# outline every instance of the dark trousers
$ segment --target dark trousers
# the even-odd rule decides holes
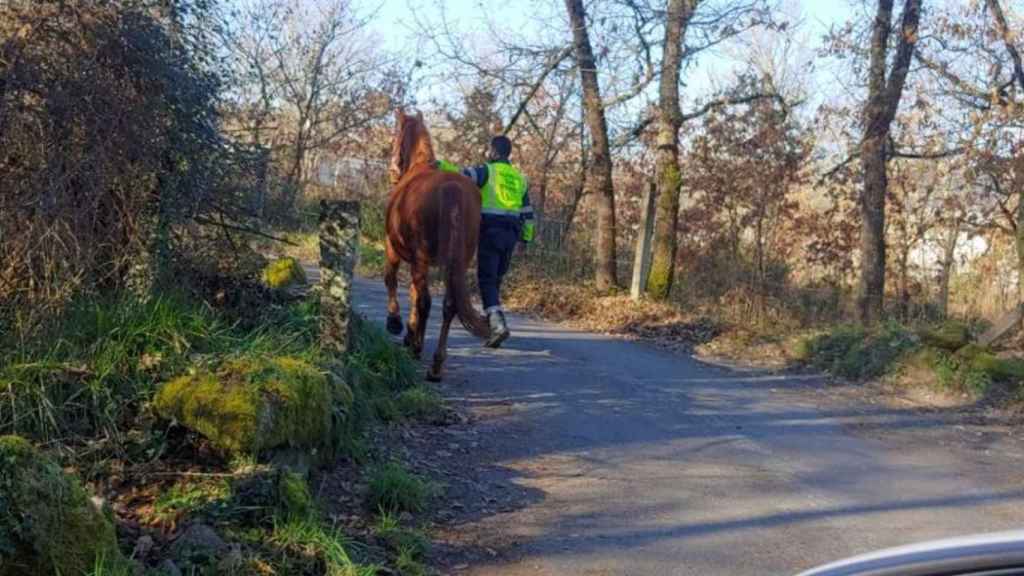
[[[484,216],[481,225],[478,252],[478,281],[484,308],[488,309],[500,305],[500,288],[502,279],[508,270],[514,250],[520,234],[520,226],[518,222],[505,218],[496,218]]]

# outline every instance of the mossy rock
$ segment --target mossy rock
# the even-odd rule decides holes
[[[954,352],[968,345],[971,341],[971,334],[967,325],[956,321],[947,321],[939,326],[923,331],[920,335],[923,342],[927,345],[943,350]]]
[[[91,572],[99,565],[105,566],[104,574],[131,574],[130,565],[118,549],[115,530],[112,520],[95,506],[78,480],[68,475],[54,462],[35,449],[28,441],[16,436],[0,436],[0,576],[60,574],[66,576],[80,576]]]
[[[985,374],[995,381],[1024,381],[1024,360],[1001,358],[997,356],[988,349],[978,345],[972,344],[964,347],[957,352],[957,358],[972,369]]]
[[[254,454],[277,447],[315,448],[328,441],[331,430],[333,403],[339,395],[332,393],[332,385],[325,374],[307,362],[290,357],[236,359],[225,362],[214,372],[203,370],[180,377],[165,384],[155,396],[155,409],[164,418],[173,419],[208,438],[213,445],[228,452]]]
[[[306,275],[300,263],[294,258],[287,257],[275,260],[268,264],[264,269],[262,275],[263,282],[269,287],[275,289],[287,288],[299,284],[305,284],[307,281]]]

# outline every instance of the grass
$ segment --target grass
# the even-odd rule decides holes
[[[403,418],[428,422],[435,422],[443,418],[444,412],[444,402],[440,395],[434,390],[425,385],[417,385],[400,392],[395,398],[394,403],[396,412]]]
[[[275,519],[269,542],[287,552],[293,557],[288,564],[291,571],[282,573],[322,573],[328,576],[372,576],[378,572],[377,567],[360,565],[354,562],[347,551],[347,546],[352,544],[341,532],[324,526],[322,522],[315,518],[306,517],[284,520]],[[322,565],[323,571],[318,570],[318,565]]]
[[[805,342],[800,355],[816,367],[837,376],[854,380],[864,380],[878,377],[888,373],[905,354],[917,348],[919,342],[914,334],[898,324],[891,323],[871,332],[859,326],[840,326],[833,330],[812,338]]]
[[[426,554],[429,548],[429,541],[421,531],[402,527],[399,520],[399,516],[397,512],[381,508],[378,512],[377,521],[373,528],[375,534],[384,541],[391,550],[399,554],[403,551],[407,551],[412,554],[414,558],[419,558]]]
[[[158,520],[167,521],[176,518],[193,515],[212,503],[227,499],[230,495],[231,490],[226,481],[219,480],[208,482],[179,482],[158,497],[154,503],[154,511]]]
[[[318,361],[316,304],[312,301],[268,309],[257,321],[246,324],[181,293],[163,293],[144,301],[125,296],[90,299],[76,302],[36,343],[4,346],[0,352],[0,433],[15,433],[43,443],[59,439],[64,442],[101,436],[121,447],[127,431],[154,392],[156,384],[186,371],[189,367],[207,365],[220,359],[250,354],[291,354],[314,363]]]
[[[383,511],[388,513],[413,512],[423,511],[434,489],[426,482],[417,476],[409,472],[400,464],[396,462],[389,462],[372,466],[367,474],[368,480],[367,507],[371,510]]]
[[[269,302],[254,314],[213,307],[182,291],[166,291],[141,301],[126,294],[78,300],[48,327],[45,337],[29,342],[10,342],[0,333],[0,434],[17,433],[37,443],[55,445],[82,473],[96,479],[119,466],[162,458],[176,443],[152,417],[152,400],[158,384],[191,371],[210,369],[240,358],[290,356],[322,367],[325,362],[318,345],[319,309],[317,298],[285,305]],[[191,566],[192,573],[242,574],[357,575],[376,573],[376,568],[355,562],[349,552],[360,558],[360,548],[322,518],[303,478],[270,474],[253,455],[233,462],[203,462],[233,472],[229,478],[209,479],[184,478],[170,485],[159,481],[138,486],[151,491],[137,514],[155,525],[173,527],[194,519],[214,527],[227,541],[241,544],[244,557],[237,565]],[[378,327],[356,320],[354,349],[347,361],[345,379],[355,400],[337,430],[342,450],[361,462],[369,460],[368,424],[383,410],[394,420],[434,418],[444,410],[440,396],[419,384],[417,364]],[[423,509],[432,491],[429,485],[395,464],[372,467],[377,492],[370,510],[382,505],[397,512]],[[398,527],[388,533],[389,547],[403,573],[420,574],[425,569],[418,563],[426,548],[426,538],[417,531]],[[115,574],[100,561],[92,572],[94,576]],[[368,248],[364,256],[382,258],[379,249]]]

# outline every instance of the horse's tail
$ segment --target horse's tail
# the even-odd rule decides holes
[[[466,277],[468,267],[465,238],[467,224],[464,204],[462,196],[463,192],[456,184],[447,184],[442,189],[442,199],[441,206],[443,218],[439,225],[440,242],[439,251],[443,258],[446,288],[454,301],[458,318],[467,331],[479,338],[486,338],[489,334],[488,321],[472,304]]]

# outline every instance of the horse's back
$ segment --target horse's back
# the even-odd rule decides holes
[[[387,217],[387,230],[391,244],[404,260],[411,261],[419,250],[425,249],[432,262],[436,259],[440,226],[448,225],[445,213],[454,208],[458,208],[467,245],[475,246],[479,231],[481,200],[479,189],[465,176],[433,170],[423,170],[411,174],[398,184],[389,202]]]

